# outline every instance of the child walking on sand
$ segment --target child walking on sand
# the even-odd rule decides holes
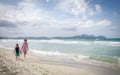
[[[14,51],[16,58],[16,60],[19,60],[20,54],[20,49],[18,44],[17,43]]]

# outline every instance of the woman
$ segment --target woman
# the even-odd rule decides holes
[[[27,39],[24,39],[24,43],[22,45],[21,50],[23,51],[24,57],[25,59],[26,57],[26,55],[28,50],[28,46]]]

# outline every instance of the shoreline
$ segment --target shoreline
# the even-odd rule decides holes
[[[56,63],[64,65],[71,64],[72,67],[75,67],[72,65],[77,64],[81,64],[82,63],[96,66],[107,67],[112,68],[118,70],[120,70],[120,63],[118,64],[107,62],[101,61],[103,60],[92,59],[88,56],[80,55],[78,56],[72,55],[73,56],[69,55],[65,56],[67,55],[63,56],[65,55],[50,55],[38,53],[30,53],[32,52],[28,53],[34,56],[40,58],[38,59],[45,62],[49,62]]]
[[[25,59],[24,61],[23,56],[20,61],[16,61],[15,59],[15,55],[13,54],[12,50],[8,50],[1,48],[0,49],[0,60],[1,58],[0,64],[3,63],[6,67],[7,71],[7,72],[4,72],[1,73],[5,73],[10,72],[10,75],[16,73],[15,75],[21,75],[19,74],[26,75],[26,74],[33,75],[111,75],[115,74],[113,75],[118,75],[120,74],[120,70],[115,69],[105,66],[98,66],[82,62],[77,62],[79,63],[74,62],[70,63],[66,62],[67,63],[63,62],[59,62],[58,60],[59,60],[58,58],[57,62],[46,61],[34,55],[28,53],[26,61]],[[1,68],[1,70],[4,69],[4,68]],[[0,70],[0,74],[1,72],[1,71]],[[2,70],[4,71],[6,70]]]

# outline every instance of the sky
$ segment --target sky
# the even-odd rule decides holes
[[[9,37],[26,37],[30,36],[37,37],[43,36],[50,37],[60,36],[65,37],[79,35],[85,34],[92,35],[97,35],[95,36],[102,35],[111,38],[120,38],[120,0],[0,0],[0,36]]]

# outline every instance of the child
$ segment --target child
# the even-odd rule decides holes
[[[14,51],[16,56],[16,60],[19,60],[20,53],[20,49],[17,43]]]

